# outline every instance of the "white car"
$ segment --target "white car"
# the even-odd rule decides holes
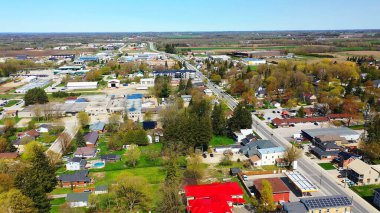
[[[248,176],[246,175],[242,175],[242,177],[244,181],[248,181]]]

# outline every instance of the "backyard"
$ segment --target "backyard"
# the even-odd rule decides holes
[[[213,137],[210,142],[209,145],[213,147],[220,146],[235,144],[235,141],[233,139],[223,136],[213,136]]]
[[[380,184],[375,184],[377,185],[373,185],[357,186],[352,186],[351,189],[364,199],[367,201],[372,204],[374,192],[374,189],[379,188],[380,188]]]

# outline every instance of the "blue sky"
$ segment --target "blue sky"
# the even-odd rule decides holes
[[[0,18],[0,32],[126,32],[167,31],[238,31],[279,30],[302,30],[365,29],[380,29],[380,0],[259,0],[131,0],[65,0],[61,1],[51,0],[2,0]]]

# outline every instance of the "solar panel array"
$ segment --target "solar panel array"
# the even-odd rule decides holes
[[[301,198],[301,202],[305,204],[305,206],[309,209],[315,209],[328,208],[335,207],[350,206],[352,203],[350,199],[348,197],[344,196],[329,196],[325,197],[319,197],[302,199]]]
[[[303,192],[309,191],[317,191],[318,189],[319,188],[315,185],[300,173],[297,171],[293,171],[295,172],[287,172],[285,173],[290,180]]]

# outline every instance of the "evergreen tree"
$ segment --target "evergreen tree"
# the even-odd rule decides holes
[[[187,82],[186,86],[185,90],[186,88],[186,94],[190,94],[191,91],[193,87],[191,79],[189,78]]]
[[[180,79],[179,85],[178,92],[181,92],[185,90],[186,88],[185,81],[182,79]]]
[[[48,198],[46,193],[51,192],[55,187],[57,183],[54,167],[50,163],[42,148],[38,146],[35,146],[33,156],[30,161],[31,161],[31,167],[17,173],[15,180],[15,186],[25,195],[31,199],[34,203],[39,212],[43,213],[50,211],[50,202]]]
[[[78,131],[75,138],[76,139],[76,143],[77,147],[86,147],[86,142],[84,138],[84,134],[82,129],[78,130]]]
[[[230,131],[234,132],[235,131],[242,129],[248,129],[252,128],[252,116],[250,112],[244,107],[242,103],[239,103],[234,110],[233,113],[232,117],[229,119],[228,124]]]
[[[36,104],[44,104],[48,102],[48,97],[46,93],[43,88],[36,87],[38,88],[35,88],[28,90],[24,97],[25,104],[26,106]]]
[[[297,116],[302,118],[305,117],[305,113],[304,108],[305,107],[301,106],[297,113]]]
[[[213,134],[216,135],[224,136],[226,133],[226,119],[221,105],[219,104],[215,104],[211,115],[212,123]]]

